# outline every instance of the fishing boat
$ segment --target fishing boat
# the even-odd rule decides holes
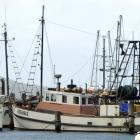
[[[43,130],[64,131],[96,131],[117,132],[128,132],[129,118],[126,116],[120,116],[119,113],[119,106],[117,105],[102,105],[94,104],[93,101],[95,99],[97,104],[97,98],[93,97],[92,94],[83,92],[84,91],[78,92],[74,92],[70,89],[69,88],[69,92],[61,89],[60,91],[54,90],[47,90],[43,100],[38,104],[36,109],[35,110],[31,110],[31,108],[30,104],[26,104],[26,105],[21,107],[13,106],[14,123],[15,127],[16,128],[20,129],[35,130]]]
[[[50,88],[46,90],[44,95],[42,97],[43,73],[43,63],[41,63],[41,85],[40,83],[41,88],[40,95],[41,93],[41,98],[36,108],[34,108],[32,103],[28,102],[26,102],[23,104],[13,105],[13,111],[14,127],[18,129],[34,130],[38,130],[69,131],[96,131],[119,132],[128,132],[129,118],[128,116],[121,116],[120,118],[119,111],[119,107],[117,104],[109,105],[100,105],[100,97],[93,97],[96,95],[90,94],[94,91],[87,92],[88,90],[87,89],[83,90],[82,88],[77,88],[77,86],[73,84],[73,80],[71,80],[71,84],[66,87],[68,88],[61,88],[60,85],[59,78],[61,78],[60,74],[54,75],[57,79],[57,88]],[[42,33],[41,46],[43,49],[43,37],[44,15],[44,6],[43,8],[43,13],[41,21],[42,25]],[[43,60],[43,50],[41,53],[41,60]]]
[[[122,89],[117,90],[117,94],[109,91],[104,90],[104,89],[96,91],[92,89],[78,87],[74,84],[72,79],[71,84],[66,87],[68,88],[62,88],[59,79],[61,78],[61,74],[56,74],[55,77],[57,80],[57,88],[48,88],[47,90],[43,90],[43,42],[44,20],[44,5],[43,8],[43,12],[41,20],[42,25],[41,52],[41,67],[40,96],[36,98],[35,102],[32,100],[26,100],[26,92],[25,94],[24,102],[16,104],[12,106],[13,114],[14,126],[16,129],[35,130],[50,130],[59,132],[62,131],[89,131],[94,132],[92,131],[109,132],[134,132],[136,126],[138,129],[140,126],[140,119],[138,115],[134,116],[133,112],[131,99],[129,98],[132,94],[134,89],[132,86],[132,90],[129,90],[130,94],[128,96],[124,95],[124,104],[119,104],[121,102],[116,102],[116,98],[127,92],[123,92],[129,88],[121,87]],[[122,105],[125,106],[125,101],[126,103],[127,109],[123,110],[121,109]],[[120,68],[118,67],[117,71],[119,72]],[[105,68],[103,74],[105,77]],[[115,81],[118,74],[116,73]],[[129,42],[130,44],[135,42]],[[38,106],[34,106],[35,103]],[[135,49],[135,47],[132,48]],[[129,55],[124,55],[127,56]]]

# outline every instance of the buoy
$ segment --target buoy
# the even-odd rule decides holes
[[[135,140],[140,140],[140,131],[138,131],[135,137]]]

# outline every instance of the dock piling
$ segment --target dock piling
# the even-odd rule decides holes
[[[61,131],[61,112],[57,111],[55,113],[55,131],[58,133],[62,132]]]

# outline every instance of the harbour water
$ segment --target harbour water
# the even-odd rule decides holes
[[[0,140],[134,140],[135,135],[132,135],[124,133],[108,133],[90,132],[83,132],[85,133],[79,132],[65,132],[59,133],[44,131],[21,131],[15,130],[11,131],[7,129],[5,129],[1,132],[0,136]]]

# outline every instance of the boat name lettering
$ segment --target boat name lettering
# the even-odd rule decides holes
[[[17,112],[22,115],[27,116],[28,116],[28,112],[27,111],[19,110]]]

